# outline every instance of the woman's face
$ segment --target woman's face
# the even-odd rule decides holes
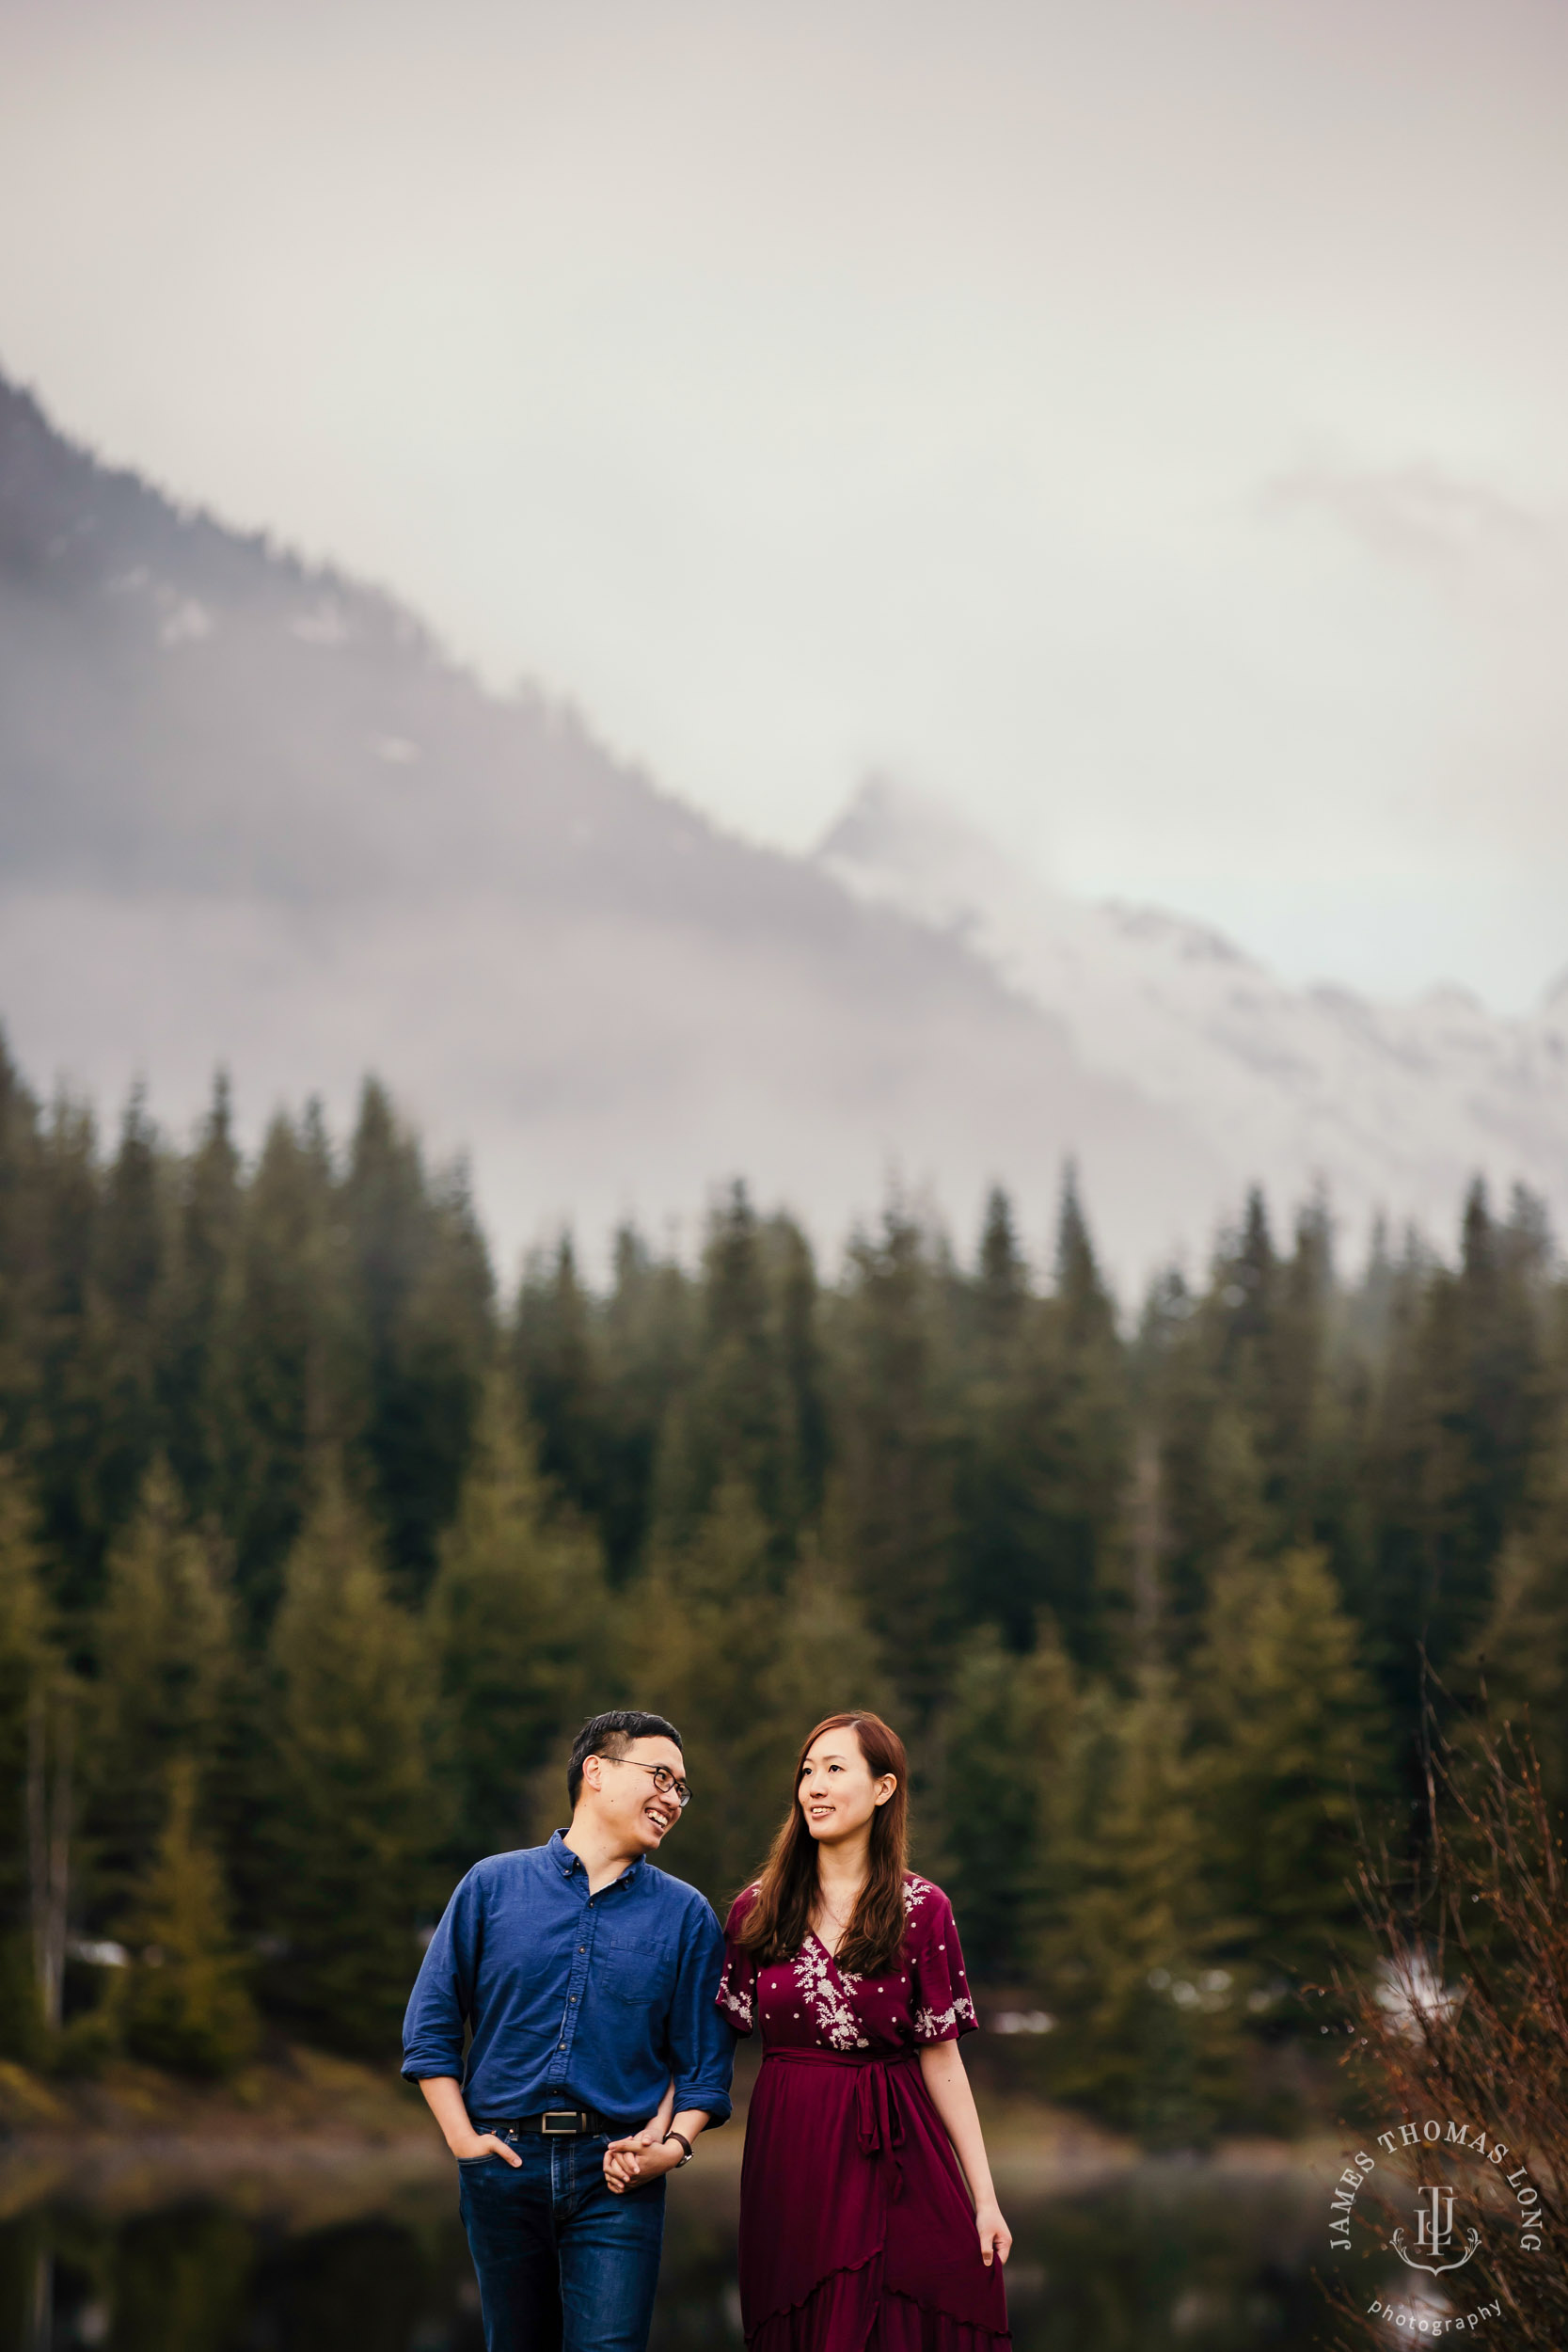
[[[811,1836],[820,1844],[836,1843],[864,1832],[878,1807],[892,1796],[897,1784],[894,1775],[873,1776],[853,1726],[843,1726],[824,1732],[811,1747],[801,1767],[798,1796]]]

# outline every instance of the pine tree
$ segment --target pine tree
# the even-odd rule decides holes
[[[341,1201],[351,1277],[350,1306],[360,1346],[363,1406],[356,1443],[384,1537],[389,1568],[411,1598],[422,1597],[435,1572],[439,1540],[455,1509],[488,1364],[492,1276],[462,1171],[432,1187],[415,1137],[400,1124],[381,1086],[366,1082]]]
[[[1344,1509],[1342,1449],[1344,1442],[1330,1370],[1329,1340],[1334,1300],[1331,1228],[1325,1204],[1318,1199],[1297,1217],[1293,1252],[1279,1270],[1263,1444],[1269,1466],[1269,1497],[1280,1540],[1296,1545],[1330,1541],[1338,1531]]]
[[[1336,1955],[1356,1933],[1356,1905],[1351,1891],[1359,1820],[1374,1812],[1384,1793],[1381,1760],[1386,1745],[1371,1686],[1356,1657],[1357,1634],[1322,1552],[1299,1548],[1273,1560],[1235,1559],[1217,1568],[1191,1678],[1199,1745],[1193,1766],[1214,1905],[1234,1915],[1226,1949],[1233,1963],[1280,1975],[1294,1984],[1326,1979]]]
[[[1030,1295],[1029,1269],[1019,1244],[1010,1200],[1002,1186],[991,1186],[987,1198],[979,1247],[975,1301],[979,1358],[994,1372],[1004,1372],[1018,1336]]]
[[[802,1527],[819,1524],[832,1453],[831,1411],[816,1271],[809,1241],[794,1220],[783,1215],[772,1219],[766,1234],[777,1306],[781,1367],[793,1457],[794,1500]]]
[[[120,1931],[134,1956],[129,1979],[119,1996],[122,2028],[129,2052],[155,2065],[201,2077],[230,2074],[255,2052],[259,2028],[243,1965],[230,1937],[227,1897],[218,1857],[198,1833],[196,1761],[182,1756],[169,1766],[166,1815],[154,1853]]]
[[[550,1259],[532,1252],[525,1265],[515,1324],[515,1353],[521,1399],[529,1422],[537,1433],[540,1471],[571,1505],[585,1516],[598,1514],[604,1506],[603,1415],[590,1299],[578,1278],[575,1245],[569,1233],[562,1233]]]
[[[1213,1565],[1219,1561],[1312,1542],[1327,1546],[1345,1588],[1367,1594],[1366,1529],[1355,1493],[1370,1403],[1360,1327],[1335,1289],[1328,1212],[1317,1200],[1298,1216],[1291,1255],[1276,1252],[1261,1195],[1252,1192],[1241,1230],[1220,1237],[1205,1295],[1196,1300],[1173,1279],[1150,1303],[1138,1346],[1138,1380],[1146,1442],[1157,1442],[1168,1630],[1179,1654],[1196,1637]]]
[[[1568,1562],[1558,1529],[1510,1537],[1497,1564],[1491,1613],[1465,1663],[1465,1678],[1484,1700],[1477,1714],[1528,1735],[1541,1768],[1544,1789],[1555,1814],[1568,1806]]]
[[[1042,1901],[1040,1861],[1054,1822],[1054,1782],[1070,1749],[1077,1700],[1074,1677],[1053,1624],[1045,1621],[1026,1656],[1004,1645],[994,1627],[984,1627],[969,1637],[956,1658],[942,1728],[940,1821],[942,1882],[958,1912],[970,1970],[980,1981],[1020,1981],[1032,1972]]]
[[[1222,1928],[1210,1908],[1185,1712],[1166,1673],[1148,1668],[1126,1700],[1101,1685],[1087,1692],[1079,1710],[1041,1867],[1044,1921],[1038,1944],[1040,1980],[1057,2025],[1045,2048],[1051,2084],[1057,2097],[1085,2104],[1160,2145],[1200,2139],[1235,2096],[1239,2041],[1237,1986],[1232,1972],[1215,1962]]]
[[[660,1537],[667,1542],[686,1542],[708,1511],[721,1482],[743,1486],[769,1532],[771,1560],[781,1573],[794,1555],[803,1520],[805,1490],[796,1406],[810,1403],[811,1302],[799,1259],[804,1243],[795,1234],[794,1360],[787,1364],[779,1296],[782,1254],[778,1238],[760,1226],[743,1186],[736,1184],[710,1215],[701,1281],[702,1318],[694,1377],[666,1417],[656,1478],[655,1505]],[[808,1383],[804,1399],[795,1394],[791,1373]]]
[[[687,1545],[656,1557],[638,1595],[630,1629],[628,1702],[662,1712],[682,1730],[694,1801],[668,1845],[663,1866],[704,1889],[720,1912],[754,1875],[793,1795],[792,1770],[801,1740],[822,1715],[859,1704],[881,1708],[883,1683],[875,1647],[844,1581],[810,1555],[781,1582],[773,1564],[769,1532],[747,1488],[722,1486],[707,1517]]]
[[[217,1520],[228,1509],[235,1435],[231,1330],[243,1209],[240,1156],[232,1136],[230,1099],[227,1077],[219,1073],[206,1124],[197,1147],[180,1171],[178,1209],[165,1309],[159,1391],[166,1455],[196,1518]]]
[[[105,1324],[105,1354],[102,1404],[103,1430],[98,1486],[105,1533],[118,1530],[133,1511],[157,1441],[157,1369],[158,1314],[166,1252],[166,1215],[157,1146],[139,1087],[126,1107],[118,1152],[106,1173],[95,1235],[94,1282]]]
[[[824,1540],[830,1551],[849,1560],[871,1629],[888,1659],[915,1734],[930,1724],[943,1686],[947,1651],[963,1608],[957,1574],[958,1422],[942,1357],[942,1284],[920,1227],[895,1201],[886,1213],[880,1236],[857,1235],[850,1248],[847,1287],[835,1317],[843,1436]]]
[[[272,1926],[286,1946],[266,1981],[271,2004],[303,2031],[356,2050],[383,2053],[394,2033],[418,1960],[413,1929],[432,1898],[430,1854],[442,1841],[428,1756],[432,1692],[419,1627],[390,1597],[364,1515],[351,1504],[339,1479],[328,1478],[290,1558],[271,1646],[277,1682],[275,1803],[269,1835],[277,1868]]]
[[[1386,1337],[1374,1375],[1361,1470],[1361,1487],[1370,1528],[1370,1570],[1361,1604],[1370,1659],[1387,1697],[1409,1762],[1418,1729],[1420,1657],[1430,1636],[1431,1593],[1440,1566],[1439,1513],[1433,1459],[1434,1407],[1442,1372],[1434,1343],[1433,1309],[1436,1292],[1450,1280],[1412,1233],[1389,1280],[1386,1315]]]
[[[1049,1310],[1047,1360],[1054,1355],[1055,1367],[1045,1374],[1053,1434],[1048,1475],[1054,1567],[1046,1596],[1075,1655],[1101,1670],[1119,1650],[1127,1603],[1124,1530],[1132,1464],[1132,1426],[1129,1367],[1117,1327],[1115,1304],[1102,1278],[1077,1191],[1076,1173],[1069,1166],[1064,1181],[1056,1243],[1053,1295]]]
[[[34,1404],[40,1367],[47,1200],[38,1106],[14,1067],[0,1027],[0,1453],[12,1456],[21,1453],[27,1418]]]
[[[644,1558],[654,1513],[654,1492],[661,1433],[672,1406],[683,1396],[693,1374],[699,1326],[696,1286],[673,1258],[655,1259],[635,1229],[624,1225],[615,1236],[613,1283],[604,1309],[598,1363],[601,1403],[596,1440],[600,1499],[596,1506],[611,1585],[622,1585]]]
[[[0,2056],[28,2058],[37,2055],[41,2025],[33,1943],[32,1889],[27,1839],[30,1716],[52,1669],[47,1613],[28,1502],[13,1465],[0,1455]]]
[[[1465,1207],[1458,1289],[1460,1406],[1465,1434],[1465,1458],[1453,1510],[1433,1651],[1440,1661],[1454,1654],[1485,1618],[1492,1565],[1508,1537],[1528,1516],[1532,1470],[1545,1421],[1540,1295],[1551,1251],[1544,1213],[1528,1194],[1516,1187],[1507,1223],[1490,1218],[1483,1186],[1477,1184]]]
[[[449,1793],[451,1842],[445,1860],[456,1875],[481,1855],[526,1842],[532,1832],[536,1777],[580,1717],[608,1703],[623,1674],[596,1542],[579,1522],[546,1509],[548,1497],[503,1390],[492,1384],[456,1521],[447,1535],[427,1616],[440,1679],[439,1773]]]
[[[1038,1449],[1037,1383],[1028,1380],[1040,1334],[1040,1315],[1016,1236],[1010,1202],[999,1186],[988,1195],[972,1297],[960,1283],[955,1303],[960,1322],[968,1325],[962,1418],[955,1487],[958,1522],[956,1575],[965,1610],[1003,1625],[1015,1646],[1025,1647],[1044,1592],[1048,1541],[1044,1522],[1049,1503]]]
[[[252,1631],[264,1634],[277,1604],[285,1558],[303,1527],[316,1465],[357,1432],[352,1369],[356,1353],[337,1234],[331,1159],[317,1127],[297,1132],[281,1115],[270,1126],[245,1203],[236,1270],[231,1344],[237,1435],[227,1524],[235,1545],[237,1585]]]
[[[85,1826],[93,1862],[94,1912],[106,1927],[151,1866],[174,1766],[189,1767],[199,1789],[216,1765],[237,1670],[230,1592],[210,1536],[190,1530],[180,1492],[166,1463],[158,1461],[148,1476],[138,1511],[109,1554],[105,1596],[93,1629],[92,1748]]]
[[[111,1531],[105,1493],[104,1458],[107,1425],[103,1406],[112,1363],[112,1333],[96,1280],[101,1190],[93,1120],[87,1110],[61,1097],[54,1104],[40,1141],[41,1211],[36,1237],[35,1351],[21,1444],[24,1465],[38,1498],[40,1546],[54,1597],[70,1613],[87,1609],[98,1597],[104,1551]]]
[[[1513,1725],[1527,1735],[1538,1756],[1547,1801],[1555,1813],[1568,1806],[1568,1398],[1560,1397],[1535,1466],[1532,1493],[1523,1527],[1506,1539],[1495,1568],[1489,1615],[1454,1681],[1480,1724]]]
[[[1491,1608],[1493,1566],[1511,1536],[1528,1531],[1535,1470],[1551,1427],[1552,1395],[1542,1337],[1548,1248],[1540,1212],[1527,1195],[1516,1196],[1508,1223],[1493,1219],[1483,1185],[1475,1185],[1465,1206],[1457,1273],[1411,1253],[1395,1287],[1388,1359],[1379,1386],[1365,1476],[1365,1501],[1373,1521],[1370,1619],[1380,1664],[1405,1740],[1413,1750],[1418,1727],[1423,1657],[1441,1673],[1473,1652]]]
[[[1150,1396],[1150,1417],[1158,1449],[1158,1478],[1165,1538],[1163,1586],[1166,1636],[1171,1654],[1180,1658],[1197,1637],[1213,1568],[1221,1561],[1265,1549],[1274,1530],[1266,1493],[1267,1472],[1255,1423],[1232,1394],[1210,1355],[1211,1336],[1202,1327],[1211,1302],[1206,1301],[1184,1337],[1170,1348]]]
[[[1116,1629],[1126,1609],[1123,1530],[1131,1471],[1131,1415],[1127,1363],[1069,1170],[1063,1186],[1053,1295],[1042,1300],[1032,1294],[1004,1194],[991,1193],[974,1296],[974,1336],[964,1398],[965,1431],[960,1488],[962,1583],[969,1608],[997,1623],[1013,1647],[1028,1647],[1038,1612],[1047,1611],[1078,1661],[1102,1668],[1121,1648]]]

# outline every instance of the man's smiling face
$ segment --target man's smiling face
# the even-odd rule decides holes
[[[673,1789],[658,1790],[652,1768],[663,1765],[677,1781],[685,1776],[683,1753],[668,1737],[655,1736],[629,1740],[620,1757],[592,1756],[584,1761],[584,1785],[600,1820],[649,1853],[656,1851],[679,1819],[681,1810]]]

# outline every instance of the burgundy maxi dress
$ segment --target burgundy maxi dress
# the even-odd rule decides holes
[[[716,2001],[733,2028],[748,2036],[760,2024],[765,2059],[750,2108],[742,2169],[739,2251],[741,2314],[748,2352],[1006,2352],[1009,2345],[1002,2265],[984,2266],[971,2202],[956,2155],[922,2079],[918,2050],[976,2028],[950,1902],[935,1884],[908,1877],[906,1946],[892,1974],[870,1979],[845,1973],[813,1934],[794,1960],[759,1968],[736,1935],[755,1891],[739,1896],[727,1921],[725,1967]]]

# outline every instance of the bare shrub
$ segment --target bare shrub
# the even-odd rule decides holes
[[[1507,1727],[1477,1731],[1460,1746],[1435,1743],[1427,1764],[1427,1833],[1415,1862],[1391,1863],[1386,1851],[1365,1856],[1358,1884],[1363,1910],[1382,1959],[1376,1977],[1340,1983],[1354,2040],[1349,2061],[1368,2105],[1417,2126],[1433,2117],[1468,2119],[1509,2147],[1508,2163],[1488,2185],[1497,2215],[1476,2264],[1502,2308],[1509,2352],[1561,2352],[1568,2340],[1568,2271],[1563,2263],[1563,2197],[1568,2179],[1568,1916],[1560,1826],[1551,1814],[1530,1738]],[[1505,2175],[1525,2167],[1539,2200],[1540,2232],[1522,2231]],[[1336,2308],[1350,2339],[1386,2341],[1386,2329],[1340,2293]]]

